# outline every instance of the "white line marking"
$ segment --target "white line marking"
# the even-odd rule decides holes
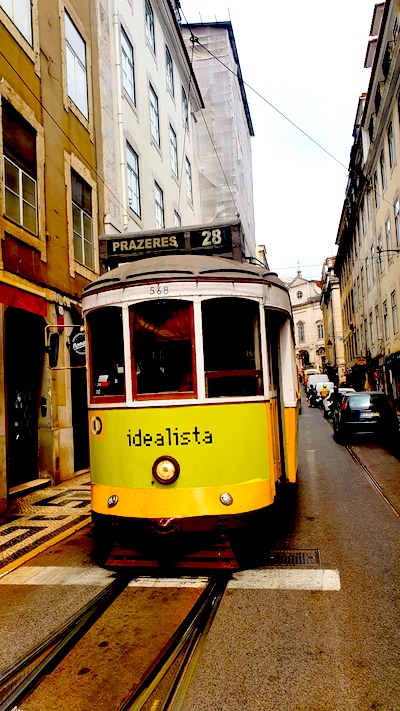
[[[228,584],[228,588],[233,589],[269,589],[292,590],[340,590],[340,576],[338,570],[320,569],[278,569],[254,570],[244,571],[233,574],[232,579]]]
[[[103,586],[108,584],[115,576],[114,572],[97,568],[46,566],[24,566],[14,571],[12,571],[0,579],[0,585],[88,585]]]
[[[129,582],[128,587],[149,587],[168,588],[173,587],[182,588],[204,588],[209,581],[209,578],[204,577],[200,578],[150,578],[144,577],[142,578],[138,577]]]

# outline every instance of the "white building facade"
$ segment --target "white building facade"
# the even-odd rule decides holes
[[[288,285],[293,313],[295,336],[295,342],[297,366],[300,374],[307,366],[318,367],[322,373],[325,369],[325,348],[323,316],[320,304],[321,292],[320,282],[303,278],[300,271],[297,275]]]
[[[99,43],[99,79],[102,98],[102,151],[99,157],[99,166],[104,182],[104,233],[130,232],[201,223],[201,219],[197,171],[195,165],[193,116],[202,107],[202,99],[189,59],[180,29],[178,4],[165,0],[97,0],[97,20]]]

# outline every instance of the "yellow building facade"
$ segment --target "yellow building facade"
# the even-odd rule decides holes
[[[72,365],[85,365],[79,344],[81,320],[79,302],[83,286],[99,274],[98,231],[99,198],[96,149],[96,100],[93,72],[97,64],[96,50],[90,39],[96,35],[89,1],[22,0],[17,3],[0,2],[0,142],[2,155],[0,229],[0,511],[6,508],[8,495],[41,478],[57,483],[88,467],[85,406],[86,402],[85,368],[70,369]],[[47,351],[50,335],[59,352],[57,368],[50,368]]]

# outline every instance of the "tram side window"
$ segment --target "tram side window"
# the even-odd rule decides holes
[[[133,365],[133,387],[137,397],[194,397],[195,387],[193,309],[191,302],[171,299],[140,303],[131,308],[132,361]]]
[[[87,318],[89,329],[91,364],[91,392],[94,397],[109,397],[114,399],[123,397],[125,393],[125,372],[122,317],[122,309],[118,307],[104,307],[90,313]]]
[[[262,394],[263,390],[260,337],[259,304],[251,300],[235,298],[205,300],[202,304],[202,315],[206,393],[206,397],[220,397],[253,396]]]

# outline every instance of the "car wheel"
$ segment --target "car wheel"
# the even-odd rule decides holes
[[[334,441],[337,443],[341,445],[345,445],[345,438],[342,432],[336,427],[335,429],[334,427],[334,435],[333,433]]]

